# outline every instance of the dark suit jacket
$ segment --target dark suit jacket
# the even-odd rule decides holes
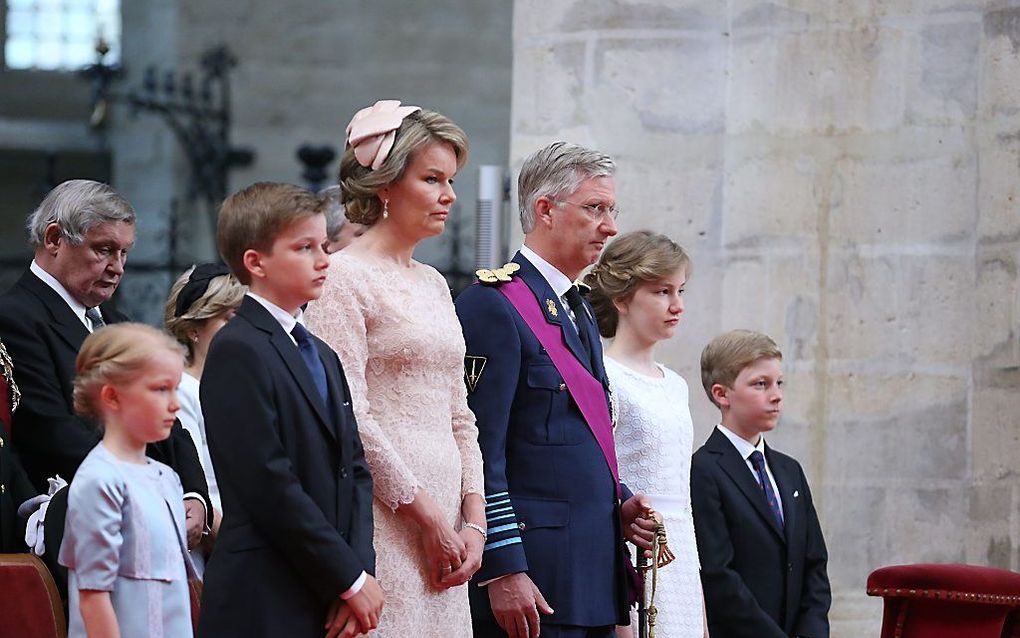
[[[214,551],[206,569],[199,637],[322,637],[328,606],[352,585],[362,571],[374,572],[374,553],[372,545],[372,484],[353,413],[349,389],[337,356],[324,342],[314,338],[328,379],[329,401],[324,405],[298,349],[276,319],[254,299],[246,296],[236,315],[212,340],[200,390],[209,446],[222,497],[224,518]]]
[[[778,487],[785,520],[782,530],[769,509],[762,489],[732,443],[716,427],[706,443],[693,455],[691,478],[692,503],[710,633],[717,638],[785,638],[789,636],[824,638],[829,636],[828,611],[831,601],[830,587],[826,571],[827,552],[805,475],[795,459],[766,447],[765,455]]]
[[[102,437],[94,420],[74,415],[72,395],[76,354],[89,332],[58,294],[30,271],[26,271],[13,287],[0,297],[0,335],[14,363],[14,377],[22,394],[21,403],[12,420],[13,441],[30,479],[40,493],[47,489],[46,479],[57,474],[70,482],[78,466]],[[184,491],[201,495],[209,503],[207,486],[193,438],[176,422],[170,436],[166,441],[150,445],[147,451],[149,456],[170,466],[179,474]],[[101,311],[107,323],[126,321],[127,317],[103,305]]]
[[[57,292],[27,269],[17,282],[0,297],[0,337],[6,345],[14,365],[14,378],[22,394],[20,404],[12,419],[12,440],[29,479],[40,494],[48,489],[47,479],[58,474],[70,483],[79,465],[102,437],[95,420],[73,414],[73,393],[76,355],[89,332]],[[207,524],[213,520],[207,485],[196,448],[190,435],[176,421],[168,439],[148,446],[147,455],[170,466],[178,473],[185,493],[199,494],[205,501]],[[66,490],[61,490],[50,503],[45,524],[46,562],[62,595],[66,595],[66,569],[56,561],[64,530],[67,500]],[[104,304],[100,310],[107,323],[125,322],[128,318]]]
[[[597,626],[627,623],[627,578],[622,557],[624,550],[613,476],[595,438],[546,351],[520,315],[497,288],[476,284],[464,291],[456,300],[456,309],[463,328],[469,362],[485,362],[474,389],[469,382],[469,404],[476,416],[484,467],[489,535],[481,566],[470,588],[476,636],[496,635],[486,590],[476,583],[513,573],[527,572],[556,613],[541,621],[562,625]],[[519,253],[513,260],[522,267],[513,277],[520,277],[534,293],[549,322],[561,327],[567,346],[605,386],[601,347],[596,336],[594,361],[588,360],[566,310],[539,271]]]
[[[0,432],[0,553],[13,553],[26,551],[24,536],[25,521],[17,515],[18,506],[26,500],[35,496],[37,492],[28,479],[5,433]]]

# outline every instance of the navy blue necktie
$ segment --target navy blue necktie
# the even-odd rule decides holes
[[[581,343],[590,361],[593,361],[592,344],[591,342],[593,325],[584,306],[581,294],[577,285],[573,285],[563,294],[574,316],[576,328],[580,338]]]
[[[754,467],[770,509],[775,517],[780,527],[783,528],[784,524],[784,518],[779,503],[768,476],[765,467],[765,459],[761,452],[756,450],[748,457]]]
[[[312,377],[324,405],[328,405],[328,388],[325,370],[309,331],[300,323],[296,323],[291,333],[297,343],[300,353]]]

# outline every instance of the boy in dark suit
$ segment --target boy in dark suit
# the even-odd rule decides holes
[[[326,237],[325,219],[314,195],[298,186],[259,182],[227,198],[219,213],[217,240],[219,251],[234,274],[249,290],[236,315],[213,339],[201,383],[200,395],[212,460],[220,485],[224,514],[221,530],[206,571],[199,636],[214,637],[244,636],[321,638],[329,627],[328,635],[353,636],[375,628],[384,598],[373,576],[372,515],[372,483],[357,430],[347,383],[336,354],[301,324],[302,305],[319,297],[329,262],[323,247]]]
[[[829,637],[828,610],[832,599],[826,570],[827,552],[804,472],[796,460],[765,445],[763,434],[776,428],[783,400],[781,353],[774,341],[764,334],[737,329],[717,337],[704,349],[701,360],[703,385],[710,399],[721,410],[721,423],[693,457],[691,480],[692,503],[710,633],[715,638],[825,638]]]

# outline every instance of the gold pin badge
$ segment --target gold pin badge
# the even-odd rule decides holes
[[[555,303],[552,299],[546,299],[547,310],[550,315],[554,317],[558,317],[558,311],[557,307]]]

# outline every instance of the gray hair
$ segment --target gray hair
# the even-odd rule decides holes
[[[518,200],[522,230],[526,234],[532,231],[535,225],[534,208],[537,198],[565,196],[574,192],[587,179],[612,176],[615,172],[616,166],[612,159],[605,153],[565,142],[559,140],[530,155],[523,164],[518,180]]]
[[[327,230],[327,237],[329,241],[336,241],[346,221],[345,208],[341,201],[342,193],[341,185],[333,185],[320,190],[317,195],[323,205],[323,210],[326,220]]]
[[[36,209],[29,215],[26,225],[31,246],[38,247],[44,245],[46,228],[55,222],[70,244],[81,245],[88,231],[102,223],[119,222],[134,224],[136,220],[135,211],[127,200],[107,184],[89,180],[77,179],[63,182],[50,191]]]

